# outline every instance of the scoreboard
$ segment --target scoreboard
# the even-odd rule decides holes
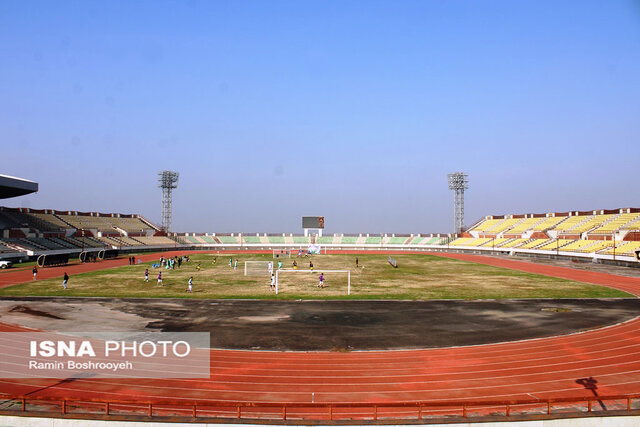
[[[302,228],[305,229],[324,229],[324,217],[318,217],[304,216],[306,217],[302,217]]]

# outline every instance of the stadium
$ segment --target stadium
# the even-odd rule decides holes
[[[1,381],[2,414],[9,417],[50,417],[66,419],[173,422],[244,422],[313,423],[511,421],[637,415],[640,410],[640,391],[637,370],[639,273],[640,208],[578,212],[489,216],[456,235],[322,235],[323,217],[303,218],[304,233],[267,234],[169,233],[140,215],[1,207],[2,259],[13,261],[13,266],[1,272],[3,333],[51,332],[56,336],[76,330],[121,328],[125,319],[129,330],[212,331],[207,379],[92,378],[84,372],[61,379],[7,378]],[[410,282],[408,276],[385,276],[408,269],[433,279],[399,291],[379,288],[388,280]],[[24,180],[3,176],[3,199],[38,190],[37,183],[19,192]],[[442,294],[421,293],[442,283],[453,272],[475,292],[469,295],[451,283]],[[143,269],[165,272],[166,287],[139,287]],[[280,273],[280,294],[268,290],[266,265]],[[186,259],[178,271],[157,263],[159,257]],[[494,276],[499,283],[513,279],[505,271],[519,274],[509,289],[486,287]],[[196,292],[185,297],[183,287],[188,275],[196,276]],[[3,355],[3,370],[17,362],[10,351]],[[319,273],[328,276],[326,289],[313,286]],[[60,290],[60,277],[70,272],[70,289]],[[222,289],[223,280],[232,282],[232,294]],[[287,278],[287,272],[310,273]],[[473,275],[490,274],[474,283]],[[581,285],[564,288],[564,281]],[[239,257],[244,265],[231,267]],[[287,268],[293,261],[301,270]],[[39,266],[37,281],[31,271]],[[378,275],[384,281],[370,285]],[[16,346],[17,338],[3,346]],[[414,270],[427,264],[428,270]]]
[[[637,185],[640,153],[640,10],[636,1],[362,1],[124,1],[58,2],[5,0],[0,6],[0,228],[0,426],[272,425],[499,425],[560,427],[640,424],[640,202]]]

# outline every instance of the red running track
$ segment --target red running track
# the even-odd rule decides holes
[[[438,402],[570,397],[590,397],[593,393],[575,382],[580,378],[591,377],[597,379],[598,395],[640,394],[640,317],[623,323],[597,330],[550,338],[476,346],[406,351],[381,351],[342,353],[324,352],[280,352],[211,350],[211,377],[203,380],[79,379],[63,383],[58,380],[20,380],[8,379],[0,380],[0,393],[71,398],[87,398],[121,400],[182,401],[309,402],[313,400],[317,403],[427,401]],[[436,255],[604,285],[640,295],[640,279],[525,262],[462,254],[436,254]],[[126,264],[126,259],[65,267],[70,274]],[[30,272],[14,271],[9,278],[31,280]],[[0,330],[20,332],[26,329],[10,325],[0,325]],[[159,255],[141,255],[142,260],[154,259]],[[42,269],[43,277],[54,270]],[[3,280],[8,273],[1,273]]]

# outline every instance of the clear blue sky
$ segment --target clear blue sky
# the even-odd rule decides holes
[[[0,172],[40,182],[39,194],[0,202],[5,205],[88,211],[139,213],[159,223],[161,192],[156,187],[156,172],[165,169],[180,171],[179,189],[174,193],[174,231],[219,231],[301,232],[300,215],[325,215],[327,232],[452,232],[453,193],[447,188],[446,173],[462,170],[470,175],[465,218],[468,225],[487,214],[563,211],[640,206],[640,2],[634,1],[209,1],[0,1]]]

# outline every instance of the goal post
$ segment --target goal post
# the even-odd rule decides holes
[[[347,273],[347,295],[350,295],[351,287],[350,275],[351,276],[350,270],[325,270],[321,269],[315,270],[303,270],[285,269],[275,270],[275,293],[278,294],[279,290],[279,275],[283,273],[296,273],[309,274],[332,273]]]
[[[273,270],[273,261],[245,261],[244,268],[244,276],[253,275],[268,275],[272,274]]]

